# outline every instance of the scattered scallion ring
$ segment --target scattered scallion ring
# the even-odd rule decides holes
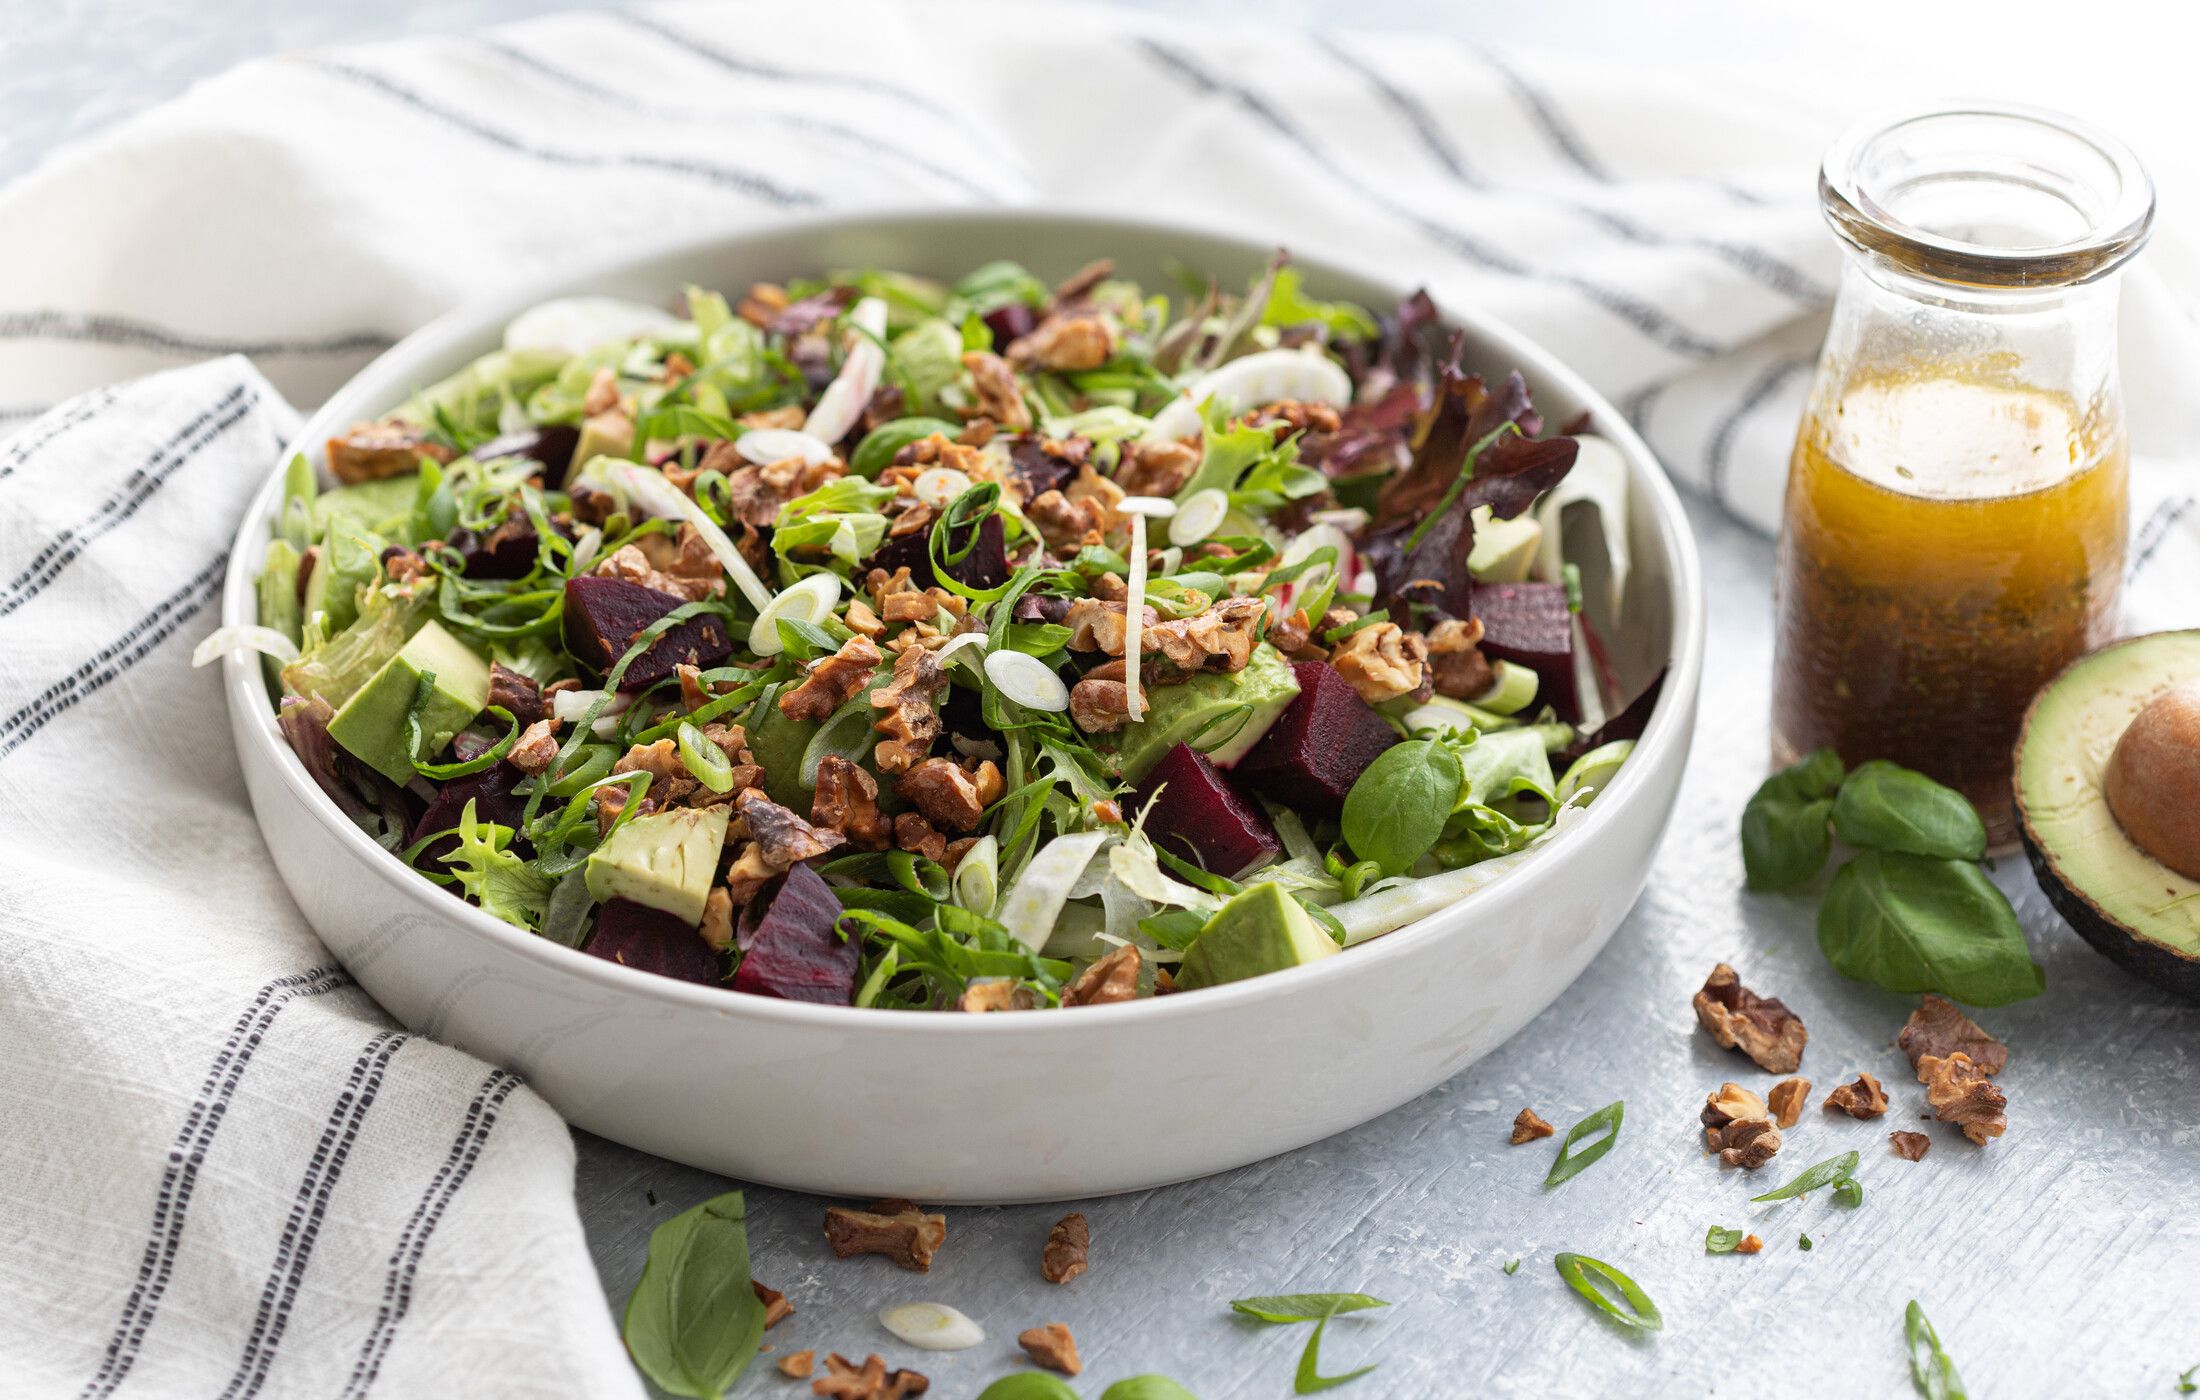
[[[1658,1308],[1636,1282],[1623,1272],[1600,1260],[1574,1253],[1560,1253],[1554,1256],[1554,1264],[1559,1274],[1572,1289],[1588,1300],[1617,1324],[1631,1331],[1642,1333],[1662,1330],[1663,1320]],[[1607,1282],[1627,1305],[1624,1310],[1591,1276]]]
[[[731,763],[721,748],[692,723],[682,721],[676,729],[676,745],[678,754],[689,773],[713,793],[724,794],[732,789],[734,776]]]
[[[1562,1142],[1559,1156],[1554,1162],[1544,1182],[1547,1188],[1563,1184],[1606,1154],[1616,1141],[1624,1113],[1624,1101],[1615,1101],[1581,1120],[1571,1127]],[[1573,1150],[1578,1141],[1608,1127],[1610,1132],[1577,1152]]]

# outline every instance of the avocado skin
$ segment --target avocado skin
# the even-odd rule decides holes
[[[2020,828],[2020,839],[2035,879],[2053,907],[2092,947],[2124,971],[2195,1002],[2200,1002],[2200,960],[2190,959],[2131,935],[2066,883],[2026,825]]]

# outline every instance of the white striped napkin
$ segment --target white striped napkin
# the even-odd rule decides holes
[[[296,416],[402,333],[479,290],[686,231],[761,223],[788,212],[916,203],[1060,203],[1212,223],[1429,284],[1444,304],[1494,309],[1584,369],[1647,433],[1676,474],[1746,521],[1768,526],[1837,260],[1811,202],[1825,120],[1735,107],[1701,81],[1437,41],[1186,27],[1071,6],[700,3],[558,17],[486,33],[283,57],[245,66],[57,160],[0,194],[0,433],[0,710],[0,1391],[10,1395],[635,1395],[583,1249],[570,1197],[572,1149],[562,1126],[513,1076],[396,1031],[331,964],[268,869],[234,766],[213,673],[188,671],[238,513]],[[2149,463],[2133,557],[2135,623],[2190,626],[2200,572],[2200,512],[2175,471]],[[2158,287],[2131,299],[2136,446],[2159,455],[2200,426],[2164,380],[2190,363],[2176,301]]]

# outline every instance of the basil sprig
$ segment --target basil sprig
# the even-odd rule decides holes
[[[1853,1174],[1860,1162],[1860,1153],[1852,1150],[1838,1156],[1816,1163],[1774,1190],[1752,1198],[1752,1202],[1774,1202],[1797,1198],[1823,1186],[1834,1185],[1838,1199],[1844,1204],[1852,1206],[1861,1202],[1862,1192],[1860,1184],[1855,1183]],[[1846,1192],[1840,1189],[1844,1182],[1854,1189]]]
[[[1560,1253],[1554,1256],[1554,1264],[1559,1274],[1573,1290],[1588,1300],[1615,1323],[1633,1332],[1644,1333],[1662,1330],[1662,1316],[1655,1304],[1632,1278],[1611,1265],[1587,1256],[1574,1253]],[[1618,1302],[1600,1286],[1599,1279],[1617,1292]]]
[[[765,1308],[752,1288],[742,1193],[729,1191],[666,1221],[652,1232],[643,1273],[630,1298],[623,1319],[624,1340],[636,1364],[664,1391],[677,1396],[719,1400],[757,1353],[764,1328]]]
[[[1375,861],[1387,876],[1402,873],[1434,846],[1459,799],[1464,775],[1458,758],[1448,746],[1429,740],[1408,740],[1387,748],[1355,781],[1343,804],[1342,825],[1345,840],[1359,859]]]
[[[1771,776],[1757,790],[1744,809],[1741,832],[1747,886],[1757,890],[1789,890],[1807,883],[1821,868],[1830,850],[1828,824],[1845,771],[1834,749],[1821,748],[1787,769]]]
[[[1919,1394],[1929,1400],[1968,1400],[1968,1393],[1952,1361],[1943,1348],[1937,1333],[1914,1298],[1908,1302],[1905,1312],[1905,1332],[1913,1384]]]
[[[1552,1165],[1544,1183],[1547,1188],[1562,1184],[1598,1160],[1609,1151],[1616,1141],[1624,1113],[1624,1101],[1615,1101],[1581,1120],[1571,1127],[1562,1141],[1559,1155]],[[1572,1150],[1577,1142],[1608,1127],[1609,1133],[1576,1153]]]

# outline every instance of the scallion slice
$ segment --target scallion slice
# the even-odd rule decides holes
[[[1639,1333],[1658,1331],[1663,1327],[1662,1316],[1656,1306],[1635,1281],[1618,1269],[1597,1259],[1574,1253],[1560,1253],[1554,1256],[1554,1264],[1559,1274],[1572,1289],[1588,1300],[1620,1326]],[[1598,1283],[1599,1279],[1611,1286],[1628,1306],[1624,1308]]]
[[[1562,1142],[1559,1156],[1554,1162],[1544,1182],[1547,1188],[1562,1184],[1598,1160],[1609,1151],[1616,1141],[1624,1113],[1624,1101],[1615,1101],[1581,1120],[1571,1127]],[[1607,1128],[1611,1131],[1577,1152],[1573,1151],[1576,1143]]]
[[[730,761],[722,750],[692,723],[681,722],[676,731],[676,748],[683,764],[696,779],[712,792],[722,794],[732,790],[734,775]]]

